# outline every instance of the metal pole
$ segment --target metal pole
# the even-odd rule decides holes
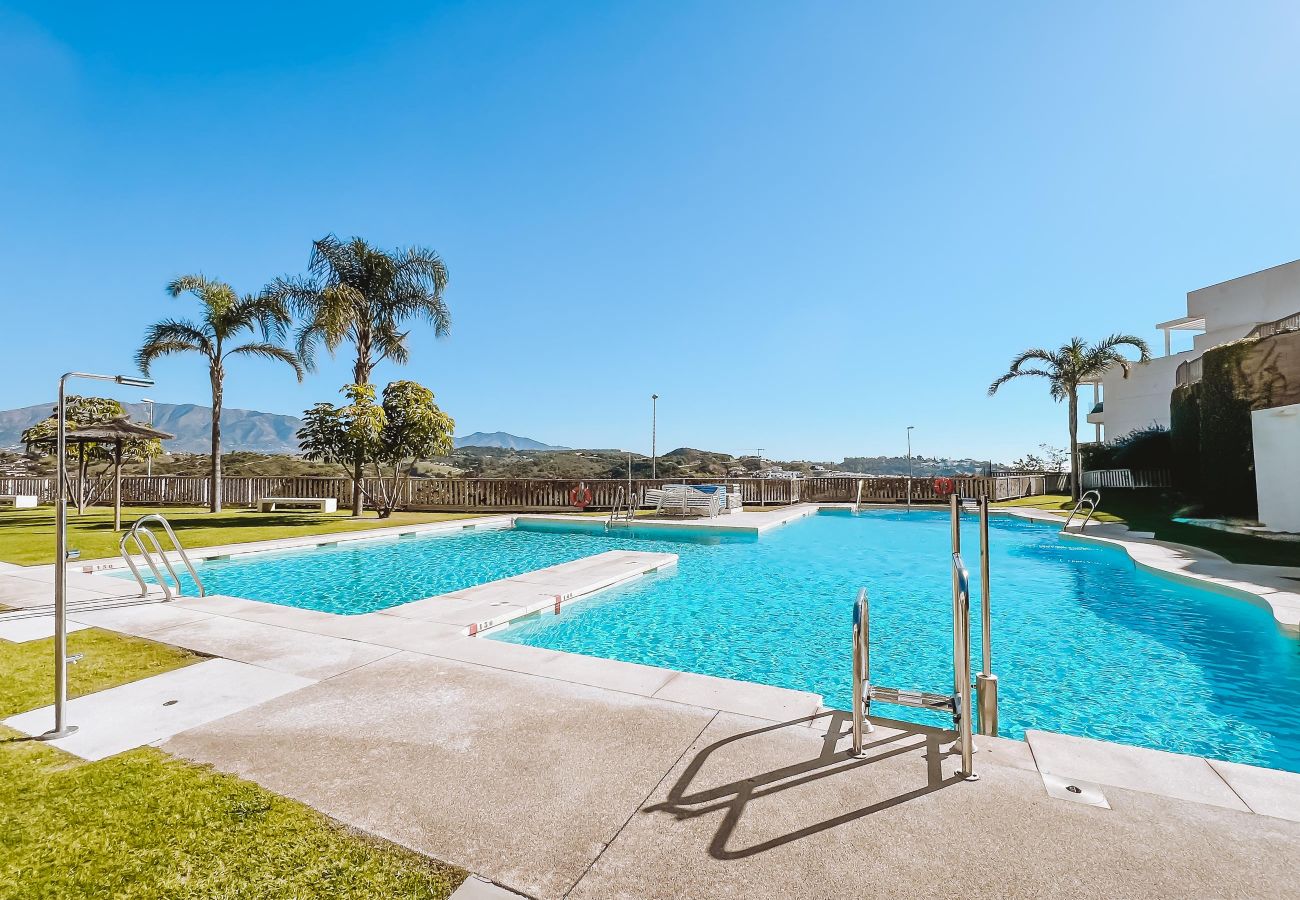
[[[52,740],[66,736],[76,731],[76,727],[65,724],[65,709],[67,697],[66,576],[66,431],[66,380],[75,373],[68,373],[60,377],[58,391],[56,453],[56,534],[54,588],[55,717],[54,728],[39,737],[44,740]]]
[[[952,550],[954,554],[960,553],[961,547],[960,524],[960,501],[957,491],[954,490],[950,495],[951,540]]]
[[[860,589],[854,608],[853,623],[852,732],[853,756],[860,758],[866,755],[863,749],[863,735],[875,730],[868,717],[870,704],[869,611],[867,591],[865,587]]]
[[[152,427],[154,424],[154,401],[146,397],[142,402],[148,405],[148,424]],[[152,455],[150,454],[146,460],[147,471],[146,475],[151,478],[152,474]]]
[[[75,372],[68,372],[60,377],[58,389],[56,444],[56,524],[54,590],[54,616],[55,720],[53,729],[38,736],[37,740],[55,740],[74,733],[78,727],[66,724],[67,680],[66,577],[67,551],[66,520],[66,381],[73,377],[116,382],[120,384],[135,386],[148,386],[153,384],[152,380],[120,376],[109,376]]]
[[[652,394],[652,479],[657,479],[657,404],[658,394]]]
[[[907,507],[909,512],[911,511],[912,501],[913,466],[910,436],[911,432],[915,426],[907,426],[906,430],[907,444],[908,478],[907,476]]]
[[[989,514],[988,495],[981,495],[980,506],[980,539],[982,596],[981,607],[981,637],[982,671],[976,678],[977,702],[980,734],[990,736],[998,736],[998,678],[992,673],[991,660],[991,627]]]

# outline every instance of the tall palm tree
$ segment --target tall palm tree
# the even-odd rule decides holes
[[[1113,366],[1118,366],[1127,379],[1133,362],[1122,354],[1119,348],[1127,346],[1138,351],[1141,363],[1151,359],[1149,347],[1143,339],[1132,335],[1115,334],[1094,345],[1088,345],[1083,339],[1076,337],[1056,351],[1037,348],[1024,351],[1012,361],[1007,372],[992,383],[987,392],[992,397],[1003,384],[1023,376],[1045,377],[1049,380],[1051,396],[1057,401],[1068,400],[1071,473],[1071,497],[1077,501],[1080,495],[1081,476],[1078,448],[1078,389],[1081,384],[1093,381]]]
[[[175,298],[188,291],[203,304],[203,316],[200,322],[181,319],[163,319],[149,328],[136,355],[136,362],[141,372],[147,376],[154,361],[163,356],[180,353],[199,353],[208,360],[212,409],[209,505],[211,512],[220,512],[222,507],[221,418],[226,359],[232,356],[251,356],[280,361],[290,366],[301,383],[304,369],[293,352],[280,345],[292,319],[283,302],[271,297],[248,295],[240,297],[228,283],[198,275],[184,275],[167,284],[166,291]],[[256,325],[264,338],[227,349],[226,344],[245,331],[253,331]]]
[[[384,252],[358,237],[344,241],[332,234],[313,242],[307,276],[279,278],[266,287],[263,296],[285,303],[297,313],[302,321],[296,336],[296,353],[308,370],[314,368],[316,348],[321,342],[332,355],[344,341],[354,346],[353,384],[369,384],[374,366],[385,359],[401,365],[409,361],[407,321],[420,318],[431,324],[437,337],[445,336],[451,328],[450,313],[442,297],[449,278],[444,263],[435,251],[417,247]],[[353,516],[362,515],[362,459],[354,460]]]

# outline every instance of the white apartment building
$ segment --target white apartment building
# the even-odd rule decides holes
[[[1113,441],[1132,432],[1156,425],[1170,427],[1170,394],[1175,386],[1178,366],[1183,362],[1196,360],[1209,348],[1245,337],[1260,326],[1300,313],[1300,260],[1298,260],[1187,293],[1187,315],[1154,326],[1163,333],[1163,355],[1134,366],[1127,380],[1119,369],[1111,369],[1094,388],[1094,406],[1086,420],[1096,426],[1096,440]],[[1170,354],[1171,333],[1175,331],[1196,331],[1192,350]]]

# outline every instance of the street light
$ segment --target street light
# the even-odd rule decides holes
[[[912,488],[913,470],[911,440],[911,432],[915,426],[906,426],[907,448],[908,474],[907,481],[907,508],[910,513],[912,502]]]
[[[657,479],[657,404],[658,394],[652,394],[652,479]]]
[[[149,398],[143,398],[141,402],[148,405],[148,423],[151,428],[154,424],[154,401]],[[152,453],[146,457],[147,477],[151,477],[152,473]]]
[[[116,382],[119,386],[148,387],[155,383],[149,379],[120,375],[113,376],[76,372],[69,372],[60,377],[58,391],[56,454],[56,516],[54,600],[55,632],[54,648],[55,660],[55,722],[52,730],[38,736],[37,740],[51,740],[64,737],[76,731],[76,727],[65,724],[65,709],[67,698],[66,591],[67,542],[66,531],[66,381],[71,378]]]

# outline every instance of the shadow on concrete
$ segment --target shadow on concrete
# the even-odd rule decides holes
[[[867,735],[866,758],[853,758],[851,750],[837,750],[837,743],[852,732],[850,714],[838,710],[742,732],[718,741],[702,749],[691,760],[663,802],[644,808],[646,812],[669,812],[681,821],[725,810],[724,818],[710,843],[709,854],[717,860],[744,859],[897,806],[962,781],[962,775],[943,776],[941,741],[953,739],[950,733],[890,720],[888,727],[899,731],[883,735]],[[823,779],[851,772],[923,749],[926,762],[925,783],[919,787],[743,848],[727,847],[750,802]],[[691,787],[710,758],[723,748],[789,727],[804,727],[820,717],[828,720],[828,728],[817,757],[719,785],[693,791]]]

